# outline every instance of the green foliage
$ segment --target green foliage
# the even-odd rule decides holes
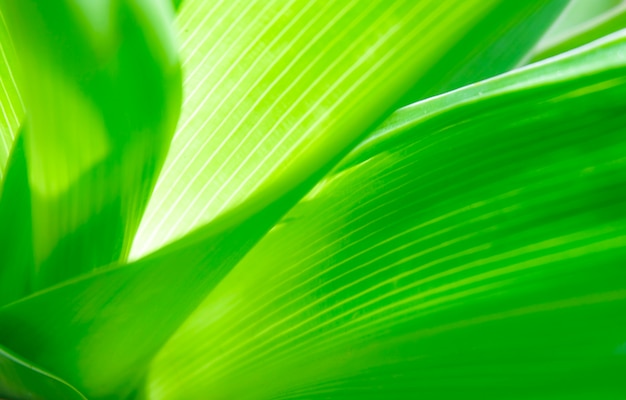
[[[0,232],[0,399],[383,399],[623,399],[626,394],[626,241],[626,35],[622,2],[470,0],[325,1],[275,0],[228,2],[149,0],[0,0]]]

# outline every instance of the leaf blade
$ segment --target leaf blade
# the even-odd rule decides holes
[[[28,111],[23,149],[28,168],[33,225],[34,261],[30,285],[32,290],[40,289],[127,256],[132,239],[162,160],[177,117],[178,66],[170,30],[168,1],[149,4],[144,0],[90,3],[71,0],[44,5],[28,0],[23,2],[1,2],[2,11],[13,39],[20,50],[16,64],[17,80]]]
[[[186,70],[185,86],[186,96],[180,125],[164,168],[133,246],[133,258],[139,257],[230,210],[238,209],[243,213],[251,202],[248,198],[258,191],[281,193],[283,187],[291,187],[310,171],[324,163],[378,121],[406,88],[418,80],[427,66],[433,64],[469,27],[492,9],[499,2],[465,3],[461,6],[427,1],[417,2],[371,3],[247,2],[241,9],[233,3],[223,3],[215,7],[207,3],[190,2],[183,4],[180,13],[182,51]],[[418,49],[421,55],[418,60],[413,56]]]
[[[86,398],[70,385],[57,377],[54,376],[21,359],[7,350],[0,347],[0,396],[5,396],[8,398],[18,398],[26,400],[43,400],[52,398],[62,400],[86,400]]]
[[[402,109],[391,120],[390,134],[383,129],[378,140],[359,150],[316,188],[227,275],[161,351],[152,366],[148,388],[149,398],[200,398],[207,393],[228,398],[319,398],[344,396],[357,398],[458,397],[459,393],[478,398],[501,398],[519,392],[519,398],[548,396],[552,398],[598,397],[619,398],[626,388],[621,377],[626,366],[622,347],[626,335],[624,269],[620,267],[626,258],[626,222],[623,211],[626,200],[622,186],[626,177],[624,115],[626,35],[621,34],[556,59]]]
[[[626,28],[626,3],[622,3],[592,19],[573,30],[564,33],[558,36],[544,40],[532,53],[528,62],[535,62],[553,56],[557,55],[586,44],[620,30]]]

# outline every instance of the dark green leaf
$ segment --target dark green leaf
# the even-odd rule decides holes
[[[86,398],[70,385],[62,380],[42,370],[0,347],[0,398],[8,399],[33,400],[86,400]]]
[[[99,266],[125,258],[169,144],[178,113],[180,85],[179,69],[171,26],[173,14],[168,1],[126,0],[121,2],[68,0],[49,2],[30,0],[11,1],[2,0],[0,8],[19,53],[17,83],[28,111],[24,147],[31,192],[34,253],[34,270],[30,273],[32,289],[43,288]]]

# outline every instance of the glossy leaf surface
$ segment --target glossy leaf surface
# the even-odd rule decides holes
[[[33,234],[35,270],[31,273],[33,289],[42,288],[125,257],[171,138],[179,107],[179,73],[176,51],[173,41],[171,4],[165,1],[127,0],[120,2],[89,2],[69,0],[51,2],[25,1],[2,1],[0,7],[18,52],[17,81],[28,115],[24,146],[32,204]]]
[[[272,230],[214,290],[161,351],[151,370],[148,397],[152,399],[199,399],[207,392],[218,398],[258,399],[327,398],[584,398],[617,399],[626,392],[624,341],[626,337],[626,269],[626,199],[625,182],[626,118],[626,37],[622,34],[565,57],[410,106],[394,114],[373,140],[360,148],[322,182]]]

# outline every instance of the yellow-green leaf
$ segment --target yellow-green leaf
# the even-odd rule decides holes
[[[568,55],[407,107],[394,114],[373,137],[323,180],[224,278],[160,352],[152,366],[147,390],[149,400],[202,399],[208,394],[216,398],[259,399],[389,398],[486,399],[618,399],[626,393],[626,286],[626,190],[626,34],[620,34]]]
[[[230,214],[236,218],[251,214],[300,182],[341,152],[386,115],[402,94],[412,87],[470,30],[504,1],[355,1],[307,1],[295,0],[208,2],[201,0],[183,2],[178,18],[184,77],[184,99],[181,119],[167,160],[133,245],[132,257],[139,257],[200,226]]]

